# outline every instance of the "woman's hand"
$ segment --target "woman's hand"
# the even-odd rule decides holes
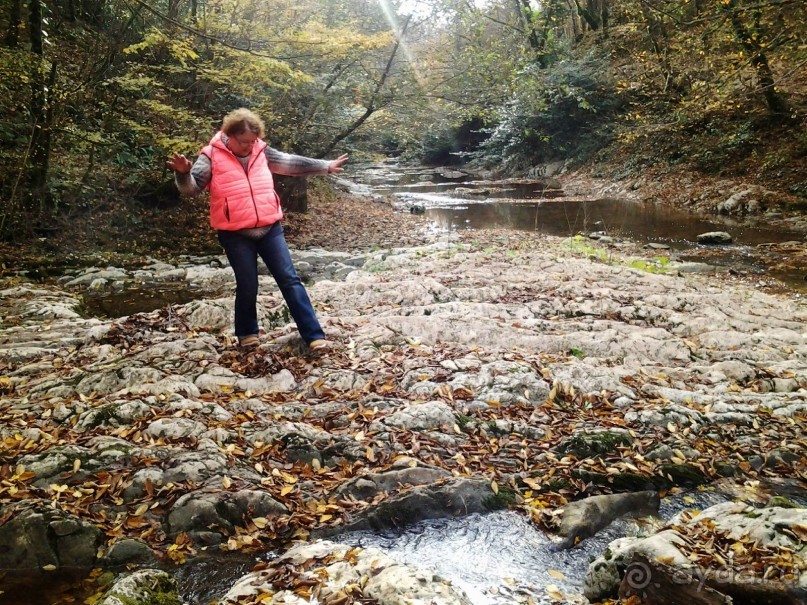
[[[168,166],[178,173],[181,174],[188,174],[192,168],[192,164],[190,160],[186,158],[183,154],[174,153],[172,158],[166,162]]]
[[[329,161],[328,173],[340,172],[344,170],[341,166],[348,161],[348,154],[343,154],[338,158],[334,160]]]

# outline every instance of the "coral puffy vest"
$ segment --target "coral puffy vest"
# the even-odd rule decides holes
[[[274,188],[273,178],[264,151],[267,143],[259,139],[252,148],[246,173],[238,158],[227,148],[219,131],[201,152],[210,159],[212,170],[211,179],[208,187],[210,191],[210,224],[214,229],[230,231],[269,225],[279,221],[283,216],[279,198]]]

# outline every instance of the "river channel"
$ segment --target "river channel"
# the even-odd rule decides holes
[[[610,237],[669,246],[664,254],[779,277],[795,288],[804,288],[804,276],[771,270],[775,260],[770,251],[783,242],[802,241],[801,235],[767,228],[744,226],[696,216],[669,207],[625,201],[571,198],[539,181],[479,181],[461,171],[428,169],[389,162],[354,168],[353,174],[374,193],[392,196],[399,210],[423,213],[437,233],[496,227],[517,230],[532,230],[559,236],[599,232]],[[465,591],[474,605],[501,605],[526,602],[550,603],[548,586],[567,595],[579,592],[588,565],[615,538],[642,531],[642,527],[625,521],[617,521],[596,536],[567,551],[558,551],[549,538],[516,512],[508,511],[453,519],[427,521],[398,531],[347,534],[334,539],[358,546],[380,548],[401,561],[433,570]],[[212,553],[170,571],[177,577],[183,601],[192,604],[215,603],[233,583],[256,563],[273,558],[277,553],[262,553],[255,558]],[[37,580],[20,584],[19,591],[4,595],[30,604],[66,602],[62,595],[80,603],[93,589],[83,593],[69,582],[64,593]],[[689,505],[703,509],[726,498],[706,489],[687,495],[680,492],[662,499],[661,522]],[[729,231],[736,242],[727,246],[707,247],[696,244],[698,234],[711,231]],[[98,313],[114,316],[122,303],[118,301]],[[159,299],[150,304],[168,304]]]
[[[493,181],[475,179],[473,175],[457,170],[409,165],[392,160],[356,167],[351,175],[374,193],[391,197],[399,210],[423,213],[434,231],[443,232],[494,228],[539,232],[562,237],[592,234],[642,243],[657,249],[660,255],[674,255],[678,260],[699,262],[765,279],[773,278],[789,289],[807,293],[807,274],[802,263],[794,262],[794,250],[803,250],[804,234],[768,226],[743,224],[725,217],[701,216],[667,205],[618,199],[588,199],[568,196],[549,180],[506,179]],[[715,246],[698,244],[697,235],[716,231],[728,232],[733,240],[731,244]]]

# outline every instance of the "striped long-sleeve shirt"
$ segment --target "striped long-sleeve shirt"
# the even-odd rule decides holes
[[[307,176],[328,174],[330,162],[326,160],[321,160],[282,152],[268,146],[264,149],[270,171],[275,174],[291,176]],[[180,192],[185,195],[196,195],[206,188],[211,179],[212,169],[211,160],[201,153],[194,163],[190,172],[186,174],[175,173],[176,184]],[[246,171],[249,157],[237,157]],[[223,134],[223,139],[226,144],[226,138]]]

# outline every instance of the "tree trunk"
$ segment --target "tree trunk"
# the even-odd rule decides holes
[[[106,3],[106,0],[79,0],[81,4],[81,17],[88,23],[99,26],[103,25],[103,16]]]
[[[19,40],[19,33],[22,22],[22,0],[11,0],[8,28],[6,32],[5,41],[5,45],[12,48],[17,47]]]
[[[584,7],[581,5],[579,0],[575,0],[578,13],[585,21],[593,31],[603,31],[604,37],[608,37],[609,11],[608,0],[586,0],[586,6]]]
[[[567,0],[567,4],[569,11],[569,18],[572,30],[573,38],[575,42],[579,41],[582,35],[578,14],[574,7],[573,0]]]
[[[278,175],[273,175],[276,190],[281,200],[281,204],[284,211],[304,213],[308,211],[307,182],[307,177],[297,177]]]
[[[671,66],[667,55],[668,45],[668,35],[663,23],[657,16],[653,10],[642,4],[641,10],[646,24],[648,33],[653,49],[663,73],[664,77],[663,91],[666,92],[672,87],[677,87],[676,77]]]
[[[168,6],[168,10],[167,14],[169,19],[172,21],[178,21],[179,9],[180,0],[169,0]]]
[[[731,22],[736,37],[745,53],[749,56],[750,60],[756,71],[760,89],[770,112],[776,114],[786,114],[789,110],[786,102],[777,90],[775,80],[760,38],[759,32],[752,32],[744,23],[738,8],[738,0],[730,0],[724,8]]]
[[[335,149],[338,144],[356,130],[374,113],[386,104],[383,101],[379,104],[379,98],[386,82],[392,70],[394,60],[411,20],[411,15],[409,15],[403,25],[401,31],[397,36],[384,70],[380,77],[372,94],[365,106],[365,112],[353,122],[347,126],[339,133],[334,138],[331,142],[317,153],[314,157],[322,158]]]
[[[66,0],[63,12],[65,20],[72,23],[75,22],[77,17],[76,12],[75,0]]]
[[[37,56],[31,75],[31,130],[30,153],[28,175],[28,182],[31,193],[36,197],[43,195],[45,184],[47,179],[48,149],[46,133],[46,95],[47,95],[44,70],[43,43],[43,7],[40,0],[29,0],[29,24],[31,51]]]
[[[534,12],[528,0],[515,0],[515,7],[527,38],[530,46],[535,53],[538,60],[542,67],[546,67],[543,55],[544,45],[538,35],[534,25]]]

